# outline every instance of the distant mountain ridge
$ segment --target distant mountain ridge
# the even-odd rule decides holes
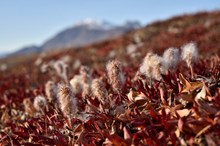
[[[90,19],[86,19],[86,20],[79,22],[77,22],[74,26],[61,31],[46,41],[40,46],[33,46],[35,45],[25,47],[20,49],[14,53],[12,54],[15,55],[23,55],[33,53],[37,53],[43,51],[49,51],[51,50],[63,48],[78,47],[84,46],[90,44],[99,42],[117,37],[126,33],[127,32],[141,27],[141,24],[137,21],[129,21],[125,23],[126,24],[120,26],[114,25],[106,21],[97,21]]]
[[[5,55],[6,57],[8,53],[2,52],[0,54],[0,59],[5,57]]]

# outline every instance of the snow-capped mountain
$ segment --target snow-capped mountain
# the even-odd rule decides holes
[[[32,52],[39,52],[47,50],[61,49],[66,48],[83,46],[94,43],[100,42],[105,40],[114,38],[124,34],[125,33],[134,29],[141,27],[140,23],[136,21],[129,21],[122,25],[115,25],[110,23],[106,21],[98,21],[90,19],[86,19],[86,20],[75,23],[73,26],[62,31],[61,31],[43,43],[42,46],[33,47],[29,47],[31,48],[29,50],[28,47],[23,48],[16,52],[15,54],[28,54]]]
[[[87,20],[80,22],[76,23],[74,26],[63,31],[62,31],[47,41],[46,41],[42,47],[43,50],[55,49],[62,48],[75,47],[87,45],[89,44],[98,42],[117,37],[123,34],[128,31],[129,31],[138,27],[141,25],[137,22],[130,22],[120,26],[117,26],[105,21],[96,21],[88,19]]]
[[[82,21],[76,22],[73,27],[78,27],[83,26],[88,28],[89,29],[102,29],[107,30],[112,28],[116,26],[106,21],[104,21],[94,20],[89,18],[87,19],[86,19]]]

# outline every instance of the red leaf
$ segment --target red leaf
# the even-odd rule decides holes
[[[181,132],[183,132],[183,127],[184,123],[183,118],[180,118],[178,121],[178,127]]]
[[[116,134],[114,134],[110,135],[108,132],[104,132],[105,137],[109,139],[109,141],[110,141],[114,144],[112,145],[121,146],[128,146],[127,142],[122,138]]]

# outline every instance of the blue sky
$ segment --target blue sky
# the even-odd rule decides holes
[[[24,46],[33,44],[40,45],[46,40],[65,28],[70,27],[76,22],[88,18],[100,20],[105,20],[117,24],[121,24],[127,20],[137,20],[144,24],[146,24],[156,20],[166,19],[172,16],[204,10],[213,10],[220,9],[220,0],[111,0],[107,1],[101,0],[53,0],[0,0],[0,53],[5,52],[11,52]]]

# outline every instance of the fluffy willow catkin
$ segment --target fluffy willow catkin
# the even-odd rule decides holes
[[[80,71],[80,73],[82,81],[82,89],[83,87],[82,96],[85,97],[87,96],[85,95],[90,95],[91,93],[91,86],[92,80],[91,73],[90,69],[86,66],[81,66]]]
[[[70,84],[72,88],[74,94],[78,94],[82,92],[83,88],[82,83],[82,79],[81,75],[76,75],[70,80]]]
[[[82,78],[82,80],[84,83],[91,84],[92,80],[91,77],[91,73],[90,69],[86,66],[81,66],[80,70],[80,74]]]
[[[60,108],[64,115],[68,117],[71,116],[78,111],[77,102],[77,101],[74,95],[70,86],[68,85],[59,85],[59,98]]]
[[[57,98],[57,87],[55,83],[56,82],[50,81],[48,81],[45,85],[45,90],[46,96],[48,100],[49,103],[55,102],[56,104]]]
[[[187,65],[190,69],[191,74],[191,78],[194,78],[193,63],[197,60],[198,56],[198,51],[196,46],[195,43],[191,43],[193,42],[189,43],[183,46],[182,49],[182,58],[187,64]]]
[[[33,103],[32,103],[30,98],[25,98],[23,101],[25,112],[25,113],[29,115],[33,115],[35,111],[35,109],[33,105]]]
[[[57,74],[67,82],[68,80],[68,70],[69,70],[68,66],[64,61],[60,60],[56,61],[53,65],[53,68],[56,70]]]
[[[43,111],[45,108],[47,104],[45,97],[44,97],[40,95],[39,95],[35,97],[34,102],[34,106],[37,111]]]
[[[141,73],[146,75],[147,77],[152,78],[152,67],[149,60],[150,60],[150,59],[154,54],[152,52],[148,52],[150,53],[147,53],[142,64],[141,65],[139,70]]]
[[[91,84],[89,84],[83,83],[83,88],[82,97],[85,98],[86,98],[87,95],[90,96],[92,92],[91,89]]]
[[[166,68],[169,69],[174,70],[179,60],[179,50],[175,48],[168,48],[168,49],[164,51],[163,56],[163,57],[165,64]]]
[[[157,80],[161,80],[162,78],[161,74],[166,72],[166,68],[165,67],[163,58],[155,54],[156,55],[154,55],[150,57],[150,61],[149,63],[151,64],[152,68],[152,74],[153,78]]]
[[[157,80],[161,80],[162,78],[161,74],[164,73],[165,73],[166,69],[164,63],[165,65],[163,58],[157,55],[158,54],[154,54],[150,52],[145,56],[145,57],[143,62],[141,66],[140,67],[139,71],[147,77],[151,79],[153,78]]]
[[[85,66],[81,66],[80,70],[80,74],[79,75],[75,75],[70,81],[70,85],[72,86],[74,94],[78,94],[82,92],[82,96],[85,97],[86,95],[90,95],[91,93],[91,83],[92,81],[91,72],[89,68]]]
[[[92,82],[92,88],[91,86],[93,95],[97,97],[100,102],[104,103],[107,98],[107,91],[105,87],[104,86],[104,85],[100,79],[94,79]]]
[[[187,62],[188,67],[192,67],[193,63],[197,60],[198,56],[198,50],[196,46],[196,44],[191,42],[192,43],[189,43],[183,46],[182,49],[182,59]]]
[[[106,66],[107,74],[109,83],[110,83],[114,91],[118,92],[119,93],[120,93],[123,85],[125,81],[125,78],[122,72],[121,66],[120,62],[116,60],[111,60],[113,61],[109,61]]]

